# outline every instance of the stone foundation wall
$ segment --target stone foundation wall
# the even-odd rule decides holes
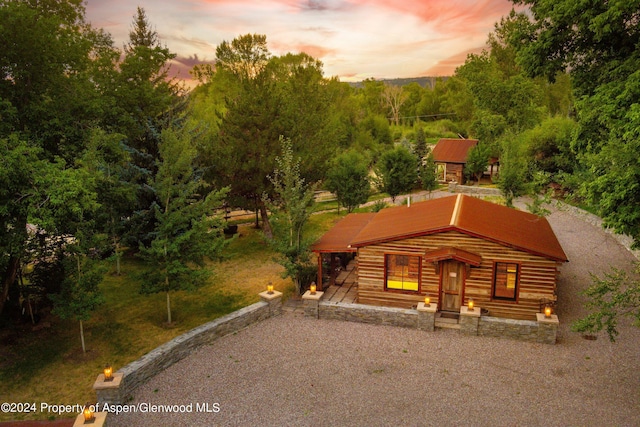
[[[136,389],[158,373],[182,359],[201,346],[210,344],[218,338],[240,330],[252,324],[267,319],[276,313],[268,302],[261,301],[195,328],[188,332],[179,336],[146,354],[139,359],[125,366],[119,370],[124,376],[117,396],[110,398],[120,402],[110,401],[112,402],[100,401],[102,392],[98,394],[98,403],[123,403]]]
[[[558,324],[557,316],[553,316],[553,320],[547,321],[543,316],[537,321],[519,320],[490,317],[481,317],[478,327],[478,335],[485,336],[501,337],[528,342],[533,342],[549,344],[556,344]]]
[[[433,331],[433,317],[428,318],[421,316],[418,310],[387,307],[381,307],[350,303],[332,303],[319,301],[317,312],[305,314],[309,317],[316,317],[322,319],[340,320],[382,325],[398,326]],[[483,316],[472,317],[462,315],[460,319],[460,333],[467,335],[474,335],[507,338],[521,341],[551,344],[555,344],[558,326],[556,316],[555,323],[546,323],[538,321],[520,320]]]
[[[373,324],[397,326],[413,328],[418,328],[418,313],[416,310],[387,307],[381,307],[350,303],[330,303],[320,302],[318,317],[322,319],[327,319],[349,321]]]

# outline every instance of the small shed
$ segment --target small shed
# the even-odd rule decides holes
[[[460,184],[464,184],[464,169],[467,159],[469,150],[478,144],[478,140],[472,139],[440,139],[433,149],[432,152],[437,171],[439,181],[444,182],[449,182],[454,181]]]
[[[347,216],[312,247],[315,253],[347,251],[357,254],[358,302],[364,304],[411,308],[428,296],[437,304],[439,311],[457,312],[471,298],[479,306],[488,309],[492,316],[519,319],[534,319],[543,302],[556,301],[557,279],[560,266],[568,260],[550,225],[545,218],[461,194],[404,206],[384,209],[377,213],[364,216]]]

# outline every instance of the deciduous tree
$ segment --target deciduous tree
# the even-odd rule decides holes
[[[593,284],[582,293],[588,298],[586,306],[593,311],[585,317],[575,322],[571,326],[572,330],[589,334],[596,333],[604,329],[612,343],[619,334],[618,324],[622,317],[629,317],[633,319],[635,325],[640,327],[640,281],[630,278],[626,272],[618,269],[613,269],[600,277],[592,274]]]
[[[2,182],[0,212],[0,313],[3,308],[9,288],[14,283],[27,240],[26,222],[45,221],[50,214],[52,184],[64,168],[74,168],[77,158],[81,156],[92,129],[106,109],[101,97],[99,82],[105,81],[98,73],[108,72],[115,51],[108,35],[91,27],[85,20],[84,4],[78,0],[56,1],[39,1],[15,0],[0,2],[0,114],[2,118],[0,126],[0,178]],[[55,227],[46,230],[55,233]]]
[[[304,227],[311,214],[314,201],[313,189],[300,174],[300,158],[295,158],[291,140],[281,136],[279,140],[281,147],[281,155],[276,158],[276,167],[269,178],[273,185],[275,198],[273,204],[277,211],[276,218],[276,232],[272,243],[281,256],[281,262],[285,269],[285,277],[290,277],[294,282],[297,292],[300,294],[309,271],[316,271],[310,261],[310,243],[304,239],[303,232]]]
[[[467,177],[473,177],[479,184],[481,176],[486,170],[489,163],[490,151],[489,146],[482,143],[480,143],[473,147],[469,151],[464,172]]]
[[[370,193],[370,187],[368,161],[364,156],[355,151],[347,151],[334,159],[330,168],[327,173],[326,185],[328,190],[336,194],[338,205],[344,206],[349,213],[359,206],[367,201]]]
[[[381,157],[376,166],[378,175],[380,179],[380,189],[391,196],[393,201],[395,201],[395,197],[401,194],[410,192],[416,184],[417,180],[417,162],[415,157],[405,148],[399,146],[392,150],[385,152]]]
[[[518,62],[531,77],[541,75],[553,80],[558,72],[570,71],[575,93],[579,127],[574,140],[574,150],[579,153],[585,180],[583,189],[591,203],[598,207],[606,225],[633,237],[636,245],[640,244],[640,189],[637,184],[640,167],[637,150],[639,116],[637,100],[640,95],[640,27],[638,23],[638,2],[591,2],[586,10],[584,5],[570,0],[514,0],[515,4],[527,6],[530,12],[524,16],[531,17],[527,24],[511,35],[510,42],[516,49]]]

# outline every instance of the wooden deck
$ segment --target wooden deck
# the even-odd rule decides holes
[[[325,294],[323,297],[323,301],[337,303],[357,303],[357,274],[354,261],[352,261],[345,270],[340,271],[335,281],[335,285],[330,286],[325,290]]]
[[[324,302],[337,303],[358,303],[358,297],[357,271],[355,267],[355,261],[352,261],[347,267],[347,269],[341,271],[336,278],[335,285],[331,285],[326,289],[322,299]],[[460,329],[459,320],[459,316],[444,315],[440,312],[436,314],[435,323],[435,327],[441,329]]]

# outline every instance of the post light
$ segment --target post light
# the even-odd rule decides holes
[[[427,296],[424,298],[424,302],[425,306],[431,305],[430,304],[430,298],[431,297]]]
[[[552,310],[550,305],[546,305],[544,309],[544,312],[545,318],[550,318],[552,313]]]
[[[315,283],[312,283],[310,286],[310,293],[311,295],[315,295],[316,293],[317,287]]]
[[[109,364],[107,364],[104,369],[103,371],[104,375],[104,380],[105,382],[112,381],[113,379],[113,369],[111,365]]]
[[[270,281],[269,284],[267,286],[267,293],[269,294],[273,294],[274,292],[274,287],[271,283]]]
[[[89,402],[87,402],[84,407],[83,412],[84,424],[90,424],[94,422],[95,420],[94,412],[93,407]]]
[[[474,311],[474,303],[473,299],[469,299],[468,302],[468,311]]]

